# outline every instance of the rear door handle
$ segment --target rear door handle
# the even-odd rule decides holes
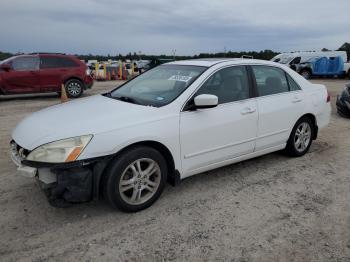
[[[256,109],[253,109],[249,107],[244,108],[241,112],[242,115],[245,115],[250,114],[256,112]]]
[[[292,102],[295,103],[301,102],[302,100],[302,98],[298,95],[294,95],[293,98]]]
[[[295,98],[291,101],[294,103],[297,103],[302,101],[302,99],[300,98]]]

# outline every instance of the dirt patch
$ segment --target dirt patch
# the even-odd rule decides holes
[[[102,201],[73,206],[67,209],[57,209],[49,206],[44,196],[31,179],[16,176],[14,166],[8,156],[10,133],[19,121],[32,112],[60,102],[55,94],[48,95],[0,98],[0,253],[1,261],[215,261],[350,261],[350,179],[349,170],[350,148],[350,121],[335,114],[335,95],[343,89],[345,81],[337,80],[314,80],[319,83],[325,83],[331,92],[333,111],[331,125],[320,132],[309,153],[301,158],[289,158],[278,152],[185,179],[178,187],[167,186],[162,196],[151,208],[135,214],[127,214],[111,209]],[[99,82],[83,96],[104,92],[119,84],[119,82]]]

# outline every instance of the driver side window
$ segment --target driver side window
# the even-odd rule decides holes
[[[218,97],[218,103],[221,104],[247,99],[249,98],[249,84],[247,71],[245,66],[235,66],[222,69],[212,75],[200,88],[195,95],[196,96],[202,94],[209,94],[214,95]]]

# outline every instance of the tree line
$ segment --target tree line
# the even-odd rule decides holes
[[[252,57],[256,59],[269,60],[275,56],[280,53],[270,50],[264,50],[259,52],[255,51],[243,51],[237,52],[233,51],[213,53],[201,53],[197,55],[189,56],[182,56],[164,55],[166,54],[158,55],[149,55],[133,53],[129,52],[128,54],[124,55],[120,54],[114,55],[101,55],[87,54],[85,55],[75,54],[79,59],[87,61],[88,60],[96,60],[100,61],[113,60],[124,60],[128,59],[132,60],[147,59],[172,59],[181,60],[201,58],[212,58],[216,57],[221,58],[227,57],[228,58],[239,58],[243,56],[247,56]],[[344,43],[337,51],[346,51],[349,59],[350,57],[350,43]],[[8,58],[14,55],[17,55],[7,52],[0,52],[0,61]],[[329,49],[323,48],[321,49],[325,51]]]

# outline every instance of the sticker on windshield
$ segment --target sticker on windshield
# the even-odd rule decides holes
[[[193,77],[189,76],[174,75],[172,76],[167,80],[178,81],[187,82]]]
[[[155,98],[159,101],[165,100],[164,99],[164,98],[159,96]]]

